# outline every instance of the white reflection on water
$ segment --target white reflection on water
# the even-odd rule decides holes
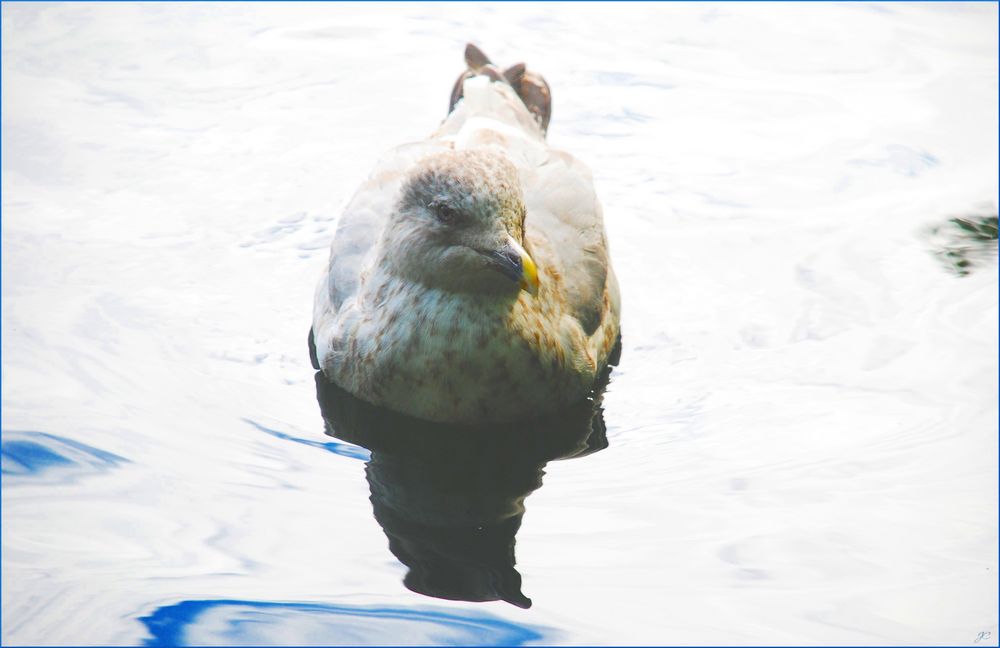
[[[995,258],[962,277],[942,266],[926,233],[955,217],[997,209],[997,5],[881,5],[498,5],[3,4],[3,511],[2,638],[5,643],[140,643],[156,639],[142,620],[192,601],[230,602],[235,615],[279,605],[355,610],[416,608],[536,628],[505,640],[593,643],[994,643],[997,637],[997,269]],[[465,41],[472,39],[502,63],[523,60],[546,75],[555,92],[550,140],[592,165],[624,299],[624,354],[604,399],[608,448],[583,460],[548,463],[543,486],[531,493],[517,538],[517,567],[534,607],[440,601],[409,592],[372,509],[360,456],[324,434],[305,345],[314,286],[339,208],[384,149],[429,133],[442,117]],[[50,461],[34,476],[17,459]]]

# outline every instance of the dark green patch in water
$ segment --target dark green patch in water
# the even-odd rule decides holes
[[[948,220],[946,224],[933,228],[931,234],[936,243],[934,253],[950,271],[960,276],[967,276],[975,269],[985,264],[996,260],[998,245],[998,215],[994,213],[986,215],[975,215],[963,217],[955,217]]]

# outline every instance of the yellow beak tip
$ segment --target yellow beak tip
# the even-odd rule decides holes
[[[508,247],[516,254],[520,261],[521,269],[519,285],[521,290],[524,290],[534,297],[537,296],[539,289],[539,280],[537,267],[530,255],[518,241],[509,236],[507,243]]]
[[[521,289],[527,292],[534,297],[537,297],[540,283],[537,272],[537,268],[530,256],[525,255],[522,259],[522,275],[520,283]]]

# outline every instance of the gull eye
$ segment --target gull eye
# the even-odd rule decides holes
[[[432,211],[439,221],[445,224],[449,224],[453,223],[459,219],[461,215],[460,211],[444,200],[436,199],[429,205]]]

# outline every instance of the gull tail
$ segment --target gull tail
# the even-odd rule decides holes
[[[453,110],[458,102],[463,96],[463,84],[466,79],[480,75],[488,77],[491,81],[505,83],[511,86],[517,95],[535,118],[543,133],[547,132],[547,128],[551,117],[552,103],[550,87],[541,75],[527,69],[524,63],[517,63],[502,70],[498,67],[474,44],[468,43],[465,50],[465,61],[468,68],[457,78],[451,94],[449,106],[449,113]]]

